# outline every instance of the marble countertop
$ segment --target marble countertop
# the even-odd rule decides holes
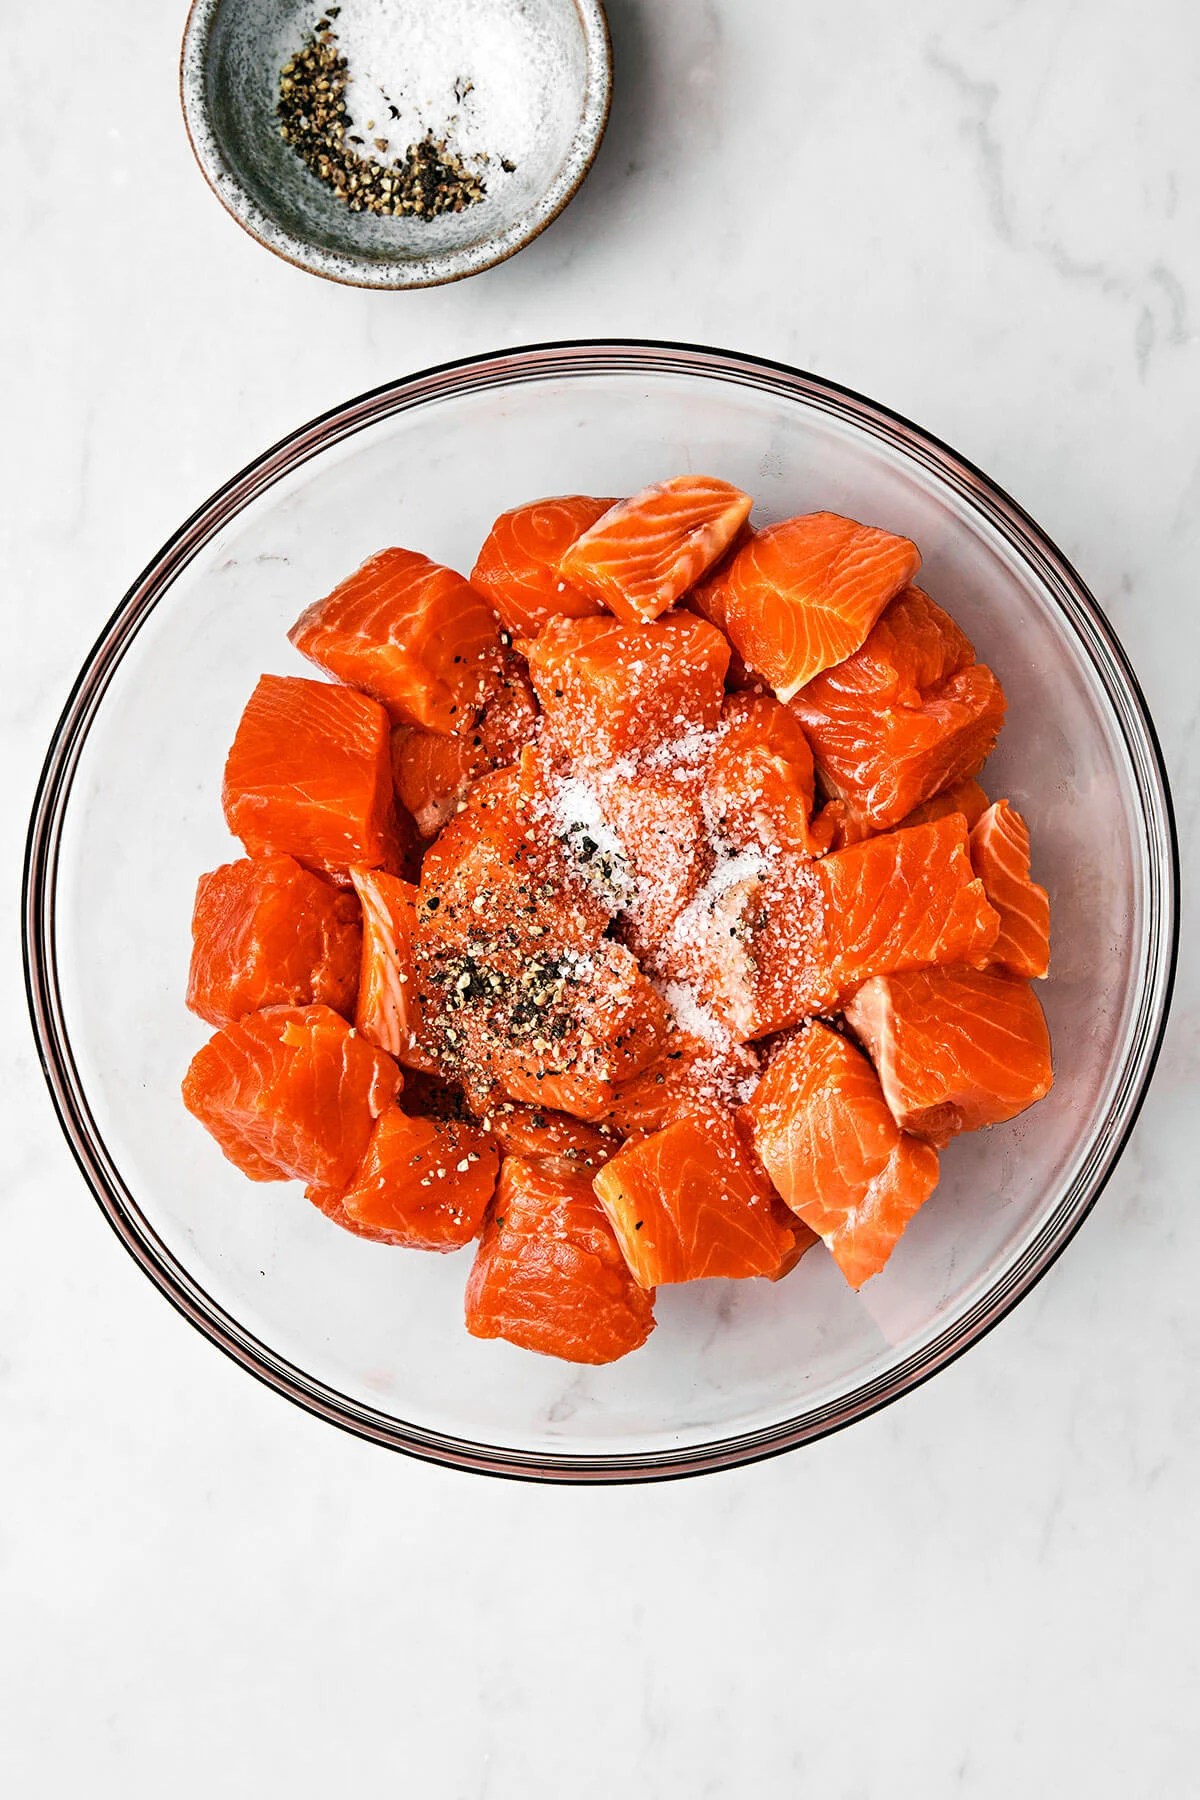
[[[26,7],[7,41],[1,586],[10,612],[0,742],[11,947],[25,817],[46,740],[83,654],[129,580],[184,515],[260,447],[349,394],[440,359],[558,335],[650,335],[728,345],[799,363],[883,400],[959,448],[1023,501],[1077,564],[1122,633],[1147,693],[1174,780],[1186,874],[1183,953],[1172,1028],[1142,1120],[1101,1205],[1034,1295],[969,1355],[899,1405],[819,1445],[740,1473],[654,1488],[559,1491],[468,1479],[393,1457],[314,1422],[247,1378],[178,1320],[115,1243],[60,1141],[30,1043],[15,955],[4,960],[0,1078],[6,1164],[0,1199],[0,1786],[20,1800],[410,1793],[436,1800],[604,1800],[620,1786],[675,1797],[1174,1796],[1200,1793],[1196,1616],[1200,1584],[1200,1210],[1197,1206],[1200,989],[1196,904],[1200,512],[1200,15],[1182,0],[1095,4],[857,0],[813,9],[766,0],[609,0],[618,69],[613,121],[597,167],[564,218],[513,262],[450,289],[394,296],[331,288],[275,260],[236,230],[192,167],[175,100],[178,3]]]

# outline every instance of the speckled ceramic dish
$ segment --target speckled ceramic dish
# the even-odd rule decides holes
[[[490,78],[503,81],[509,104],[514,80],[528,87],[520,102],[532,122],[529,147],[513,171],[490,181],[483,201],[430,220],[354,212],[308,169],[281,135],[276,111],[280,70],[323,15],[314,0],[194,0],[184,34],[181,63],[181,96],[187,129],[200,169],[227,210],[260,243],[301,268],[342,283],[381,288],[425,287],[473,275],[509,257],[537,236],[573,197],[592,163],[607,123],[611,89],[611,48],[600,0],[523,0],[515,15],[512,0],[472,0],[473,14],[511,26],[528,52],[499,70],[477,65],[483,32],[463,44],[463,72],[481,92]],[[439,0],[396,0],[413,14],[415,31]]]
[[[47,757],[28,844],[25,929],[29,991],[39,1049],[58,1111],[79,1164],[120,1239],[178,1310],[242,1366],[315,1414],[378,1442],[460,1468],[554,1480],[636,1480],[723,1468],[805,1442],[857,1419],[937,1373],[1015,1305],[1068,1243],[1112,1171],[1147,1086],[1166,1015],[1176,941],[1177,879],[1169,797],[1152,726],[1118,642],[1077,574],[1020,507],[951,450],[876,404],[801,372],[730,353],[658,344],[581,342],[505,352],[397,380],[306,425],[234,477],[181,526],[132,587],[85,662]],[[182,1108],[178,1082],[207,1030],[184,1006],[195,877],[237,853],[221,819],[221,769],[242,708],[261,671],[305,673],[285,634],[300,610],[381,545],[412,543],[453,567],[468,567],[495,514],[533,495],[566,491],[619,494],[686,467],[714,471],[752,492],[762,521],[814,506],[855,513],[916,538],[924,554],[922,583],[950,604],[1009,695],[1008,726],[984,779],[1027,814],[1054,916],[1054,957],[1043,995],[1055,1050],[1056,1084],[1047,1099],[1011,1123],[957,1140],[943,1153],[941,1182],[881,1274],[854,1295],[826,1254],[813,1252],[786,1281],[704,1281],[659,1289],[656,1330],[645,1348],[609,1367],[580,1368],[467,1336],[462,1297],[472,1255],[432,1256],[381,1247],[339,1230],[290,1182],[251,1187]]]

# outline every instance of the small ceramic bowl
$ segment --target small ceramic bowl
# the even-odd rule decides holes
[[[194,0],[183,36],[180,95],[192,148],[205,178],[229,212],[260,243],[301,268],[342,283],[379,288],[425,287],[460,279],[505,260],[537,236],[570,201],[590,167],[606,127],[611,95],[611,45],[600,0],[525,0],[515,12],[510,0],[471,0],[464,8],[463,73],[480,95],[502,88],[504,113],[527,121],[527,142],[514,170],[488,175],[486,197],[462,211],[427,219],[354,212],[310,171],[282,136],[276,112],[281,69],[323,16],[318,0]],[[445,19],[445,0],[404,0],[418,37],[426,16]],[[488,64],[487,44],[503,46],[503,67]],[[443,120],[428,119],[435,138]]]

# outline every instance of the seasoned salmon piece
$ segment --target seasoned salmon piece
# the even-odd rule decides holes
[[[725,584],[725,627],[730,640],[749,668],[765,678],[780,700],[787,701],[818,673],[856,652],[886,605],[911,581],[920,565],[920,554],[909,540],[825,511],[789,519],[756,532],[737,554]]]
[[[970,642],[953,620],[918,588],[909,587],[887,607],[858,651],[816,676],[797,693],[791,704],[808,735],[822,782],[857,818],[874,829],[892,827],[947,786],[976,775],[994,746],[1006,711],[1002,688],[991,670],[976,662]]]
[[[670,767],[647,769],[630,778],[616,777],[605,783],[598,795],[599,811],[620,848],[617,875],[626,884],[613,892],[625,919],[624,941],[650,966],[656,948],[707,877],[713,861],[698,772]]]
[[[550,622],[527,648],[530,676],[543,712],[542,743],[569,764],[609,766],[714,727],[721,712],[730,646],[713,625],[689,614],[677,613],[648,625],[629,626],[604,617]]]
[[[633,955],[620,943],[603,941],[583,960],[551,964],[544,979],[536,964],[530,965],[533,976],[504,1007],[497,1045],[489,1066],[512,1099],[548,1106],[590,1121],[605,1117],[613,1102],[615,1084],[631,1079],[654,1060],[670,1032],[670,1015],[665,1002],[640,969]]]
[[[405,1248],[447,1252],[460,1248],[477,1236],[495,1189],[500,1155],[490,1134],[465,1122],[410,1116],[394,1103],[386,1108],[375,1123],[365,1155],[348,1185],[340,1189],[310,1188],[307,1195],[331,1218],[362,1235]]]
[[[351,863],[369,867],[397,866],[402,853],[392,788],[387,714],[375,701],[346,687],[300,678],[263,675],[242,715],[224,771],[223,800],[226,823],[251,856],[289,855],[314,868],[343,872]]]
[[[327,596],[304,611],[288,634],[295,648],[335,678],[374,697],[386,707],[394,720],[453,735],[470,729],[497,683],[501,648],[500,627],[485,597],[460,575],[409,549],[391,548],[374,555]]]
[[[871,975],[891,973],[942,963],[985,963],[997,936],[999,921],[970,865],[964,819],[956,813],[934,823],[881,835],[813,862],[781,858],[770,867],[759,896],[751,941],[756,970],[756,1037],[777,1031],[812,1013],[830,1010]]]
[[[989,902],[1000,915],[1000,931],[990,955],[990,962],[1017,976],[1042,979],[1048,973],[1050,913],[1048,894],[1030,875],[1030,835],[1023,816],[1005,799],[988,808],[973,825],[970,838],[970,853],[974,870],[983,883]]]
[[[711,1277],[740,1278],[776,1272],[794,1243],[774,1218],[772,1186],[732,1118],[727,1116],[685,1117],[625,1147],[597,1174],[593,1184],[636,1281],[644,1287]]]
[[[589,1124],[577,1118],[542,1107],[504,1101],[489,1109],[483,1122],[500,1145],[504,1155],[521,1157],[546,1167],[552,1174],[592,1176],[620,1148],[621,1138],[606,1126]]]
[[[866,982],[846,1005],[846,1020],[871,1053],[888,1106],[900,1127],[941,1147],[955,1134],[1008,1120],[1044,1096],[1052,1084],[1051,1047],[1045,1019],[1030,984],[993,972],[952,966],[879,977]]]
[[[532,639],[554,617],[586,617],[603,611],[601,601],[566,580],[559,568],[562,557],[579,536],[618,503],[614,500],[575,495],[542,499],[513,508],[496,518],[471,573],[471,584],[484,595],[506,628],[515,636]]]
[[[683,475],[652,485],[618,503],[579,536],[563,554],[559,565],[562,578],[601,602],[628,625],[651,620],[667,610],[718,561],[747,520],[752,504],[751,497],[726,482],[706,476]]]
[[[808,854],[812,844],[810,826],[814,803],[814,769],[812,753],[802,727],[789,709],[770,696],[739,693],[727,697],[706,778],[705,805],[715,831],[736,850],[784,848]]]
[[[564,1176],[533,1160],[507,1155],[502,1165],[499,1186],[467,1285],[465,1307],[467,1332],[478,1338],[502,1338],[523,1348],[582,1364],[607,1364],[642,1346],[654,1328],[653,1296],[633,1281],[587,1176]]]
[[[353,895],[337,888],[286,855],[243,860],[223,865],[199,879],[192,923],[193,945],[187,996],[188,1007],[211,1024],[221,1026],[268,1006],[322,1004],[348,1016],[353,1012],[358,981],[362,937],[359,908]]]
[[[643,1071],[621,1085],[605,1122],[626,1136],[651,1134],[683,1118],[724,1116],[744,1099],[759,1079],[759,1059],[751,1047],[733,1042],[717,1043],[678,1028],[670,1033],[656,1057]]]
[[[392,735],[392,768],[397,798],[413,819],[421,838],[433,838],[454,814],[474,783],[484,775],[515,763],[523,749],[535,736],[538,716],[536,702],[522,663],[510,651],[505,657],[499,687],[484,704],[477,724],[453,738],[415,726],[395,726]]]
[[[365,1152],[375,1120],[399,1090],[402,1080],[394,1061],[358,1035],[330,1008],[273,1006],[225,1027],[194,1055],[183,1084],[184,1103],[215,1138],[227,1158],[255,1180],[294,1178],[317,1185],[340,1187],[349,1181]]]
[[[884,1266],[907,1223],[933,1191],[939,1174],[936,1150],[901,1131],[892,1118],[871,1063],[839,1034],[816,1020],[793,1033],[773,1059],[745,1113],[757,1153],[779,1194],[800,1219],[823,1239],[849,1284],[857,1289]]]

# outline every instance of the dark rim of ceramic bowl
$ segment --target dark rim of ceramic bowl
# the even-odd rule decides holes
[[[258,243],[294,266],[342,285],[394,291],[425,288],[468,278],[510,258],[540,235],[571,201],[589,172],[605,134],[612,100],[612,47],[602,0],[563,0],[575,8],[584,35],[586,79],[581,95],[579,123],[559,169],[540,199],[504,228],[478,243],[436,252],[421,258],[356,256],[312,244],[285,227],[247,190],[231,164],[213,124],[207,89],[207,54],[213,22],[222,0],[192,0],[182,40],[179,70],[180,99],[190,146],[205,180],[230,215]]]
[[[881,1408],[943,1369],[1009,1312],[1054,1262],[1094,1205],[1132,1129],[1153,1072],[1169,1008],[1177,945],[1178,861],[1169,788],[1158,741],[1138,684],[1112,628],[1074,570],[1026,513],[973,466],[927,433],[857,393],[780,363],[713,349],[654,340],[546,343],[444,364],[374,390],[330,411],[283,439],[226,483],[177,531],[126,594],[84,664],[56,728],[40,778],[27,843],[24,879],[23,938],[28,999],[39,1053],[56,1110],[76,1162],[125,1248],[178,1310],[241,1366],[299,1406],[353,1433],[432,1462],[483,1473],[557,1482],[615,1482],[671,1478],[746,1464],[820,1438]],[[317,1382],[249,1334],[200,1287],[160,1240],[121,1178],[90,1110],[66,1029],[56,956],[55,906],[58,851],[78,760],[114,672],[145,620],[212,535],[276,482],[330,446],[387,417],[453,395],[548,379],[601,376],[613,372],[699,377],[759,388],[853,424],[934,473],[998,530],[1052,597],[1114,708],[1142,806],[1148,943],[1137,1012],[1116,1091],[1068,1191],[1017,1259],[1001,1271],[968,1311],[892,1369],[830,1402],[768,1427],[701,1445],[624,1455],[539,1454],[462,1440],[394,1419]]]

